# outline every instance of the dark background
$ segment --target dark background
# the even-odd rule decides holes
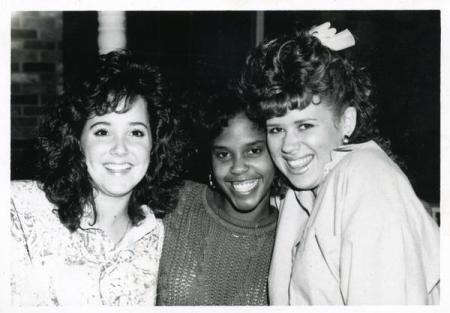
[[[356,46],[342,52],[354,58],[371,73],[374,86],[374,101],[379,107],[379,125],[383,135],[392,140],[392,151],[402,159],[405,165],[404,169],[411,181],[417,194],[424,200],[439,204],[440,193],[440,11],[269,11],[264,13],[264,29],[266,37],[290,31],[296,27],[308,27],[328,21],[339,30],[349,28],[356,38]],[[255,39],[256,11],[192,12],[137,12],[127,12],[127,47],[147,62],[160,65],[174,90],[178,92],[192,88],[200,88],[209,92],[229,79],[237,76],[244,63],[246,54],[256,43]],[[62,37],[61,44],[64,82],[69,83],[81,76],[92,64],[97,54],[97,12],[64,12],[62,16]],[[11,178],[30,178],[33,161],[32,139],[21,141],[12,139]],[[25,152],[15,153],[14,144],[25,146]]]

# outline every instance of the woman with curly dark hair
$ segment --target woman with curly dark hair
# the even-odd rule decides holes
[[[161,261],[157,305],[268,305],[267,281],[275,234],[278,211],[271,203],[271,197],[278,194],[279,190],[273,183],[276,171],[267,149],[265,129],[251,120],[246,112],[246,103],[231,89],[213,96],[198,110],[194,110],[193,124],[197,125],[200,153],[207,156],[205,166],[210,168],[209,185],[187,181],[180,194],[180,199],[176,209],[163,219],[166,233]]]
[[[18,305],[125,305],[154,304],[156,296],[156,283],[163,238],[163,226],[159,218],[173,206],[178,186],[180,146],[175,140],[176,123],[170,112],[169,99],[158,69],[135,61],[128,51],[120,50],[99,56],[97,69],[77,88],[67,90],[50,110],[41,128],[38,147],[39,154],[38,181],[14,181],[11,188],[12,200],[11,212],[13,244],[12,283],[12,302]]]
[[[320,304],[337,305],[366,304],[434,304],[439,302],[439,229],[416,196],[406,176],[381,147],[387,148],[386,141],[381,139],[373,119],[374,104],[370,102],[371,85],[366,73],[337,51],[354,44],[354,38],[348,30],[338,33],[326,23],[310,30],[265,41],[249,55],[242,77],[242,91],[254,105],[254,110],[266,123],[268,147],[275,164],[290,183],[290,188],[281,206],[277,234],[269,279],[270,304]]]

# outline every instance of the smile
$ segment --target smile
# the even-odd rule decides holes
[[[121,175],[127,173],[130,169],[131,171],[132,166],[130,163],[126,162],[124,163],[105,163],[104,166],[108,171],[116,175]]]
[[[232,182],[231,184],[234,190],[239,193],[246,194],[250,193],[257,185],[258,183],[258,179],[250,179],[252,180],[248,180],[236,182]]]
[[[307,171],[313,158],[312,154],[304,157],[293,160],[286,160],[287,166],[288,164],[289,169],[297,174],[301,174]]]

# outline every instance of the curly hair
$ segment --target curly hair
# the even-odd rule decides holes
[[[176,195],[181,182],[182,167],[179,161],[181,156],[182,144],[177,139],[177,120],[172,117],[170,106],[170,99],[158,68],[136,62],[128,50],[118,50],[99,56],[97,65],[91,75],[79,85],[66,89],[50,108],[41,126],[37,144],[38,158],[37,178],[49,201],[55,205],[60,220],[69,230],[74,231],[79,227],[85,205],[91,205],[94,209],[95,220],[97,216],[94,201],[94,184],[88,173],[84,154],[80,145],[81,133],[87,119],[95,115],[100,116],[111,112],[122,113],[129,110],[137,97],[145,99],[149,116],[153,144],[150,156],[150,164],[144,177],[133,190],[128,205],[128,214],[133,225],[138,224],[145,216],[140,205],[146,204],[153,210],[156,216],[161,216],[173,208]],[[117,107],[122,101],[126,105]]]
[[[192,117],[196,127],[195,131],[199,147],[200,152],[210,160],[211,150],[213,142],[229,124],[230,120],[240,114],[244,114],[254,125],[255,128],[265,134],[265,125],[261,124],[260,121],[255,119],[251,111],[251,108],[245,99],[241,97],[236,88],[236,84],[232,82],[224,90],[211,96],[195,110],[196,115]],[[275,168],[276,174],[271,189],[271,195],[283,195],[284,189],[283,177],[278,173],[278,169]]]
[[[225,127],[228,127],[230,120],[241,113],[243,113],[251,120],[251,116],[248,112],[248,105],[243,98],[239,97],[238,93],[233,90],[228,88],[221,92],[213,95],[208,98],[205,105],[198,110],[198,118],[202,121],[198,124],[206,144],[205,146],[209,149],[212,143],[221,133]],[[266,131],[260,124],[255,124],[256,128],[262,131]]]
[[[389,142],[380,136],[374,115],[375,106],[370,100],[372,89],[371,82],[367,73],[338,52],[333,51],[324,46],[317,38],[309,34],[307,30],[303,30],[291,35],[284,35],[274,39],[264,41],[248,55],[239,86],[240,93],[251,103],[256,116],[264,121],[270,118],[283,116],[288,110],[297,109],[303,109],[312,103],[313,95],[318,95],[320,99],[324,99],[338,118],[350,105],[357,110],[357,120],[355,130],[349,139],[349,143],[359,143],[370,140],[375,140],[390,154]]]

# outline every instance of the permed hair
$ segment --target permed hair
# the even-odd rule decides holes
[[[208,98],[206,104],[199,110],[199,117],[202,121],[199,124],[202,136],[206,147],[210,149],[213,141],[222,133],[223,129],[229,125],[229,121],[236,116],[242,113],[253,122],[252,116],[248,111],[248,105],[243,98],[239,97],[238,93],[230,87],[229,88],[219,93],[213,95]],[[255,128],[264,132],[266,130],[260,124],[255,123]]]
[[[240,92],[253,105],[253,109],[257,117],[263,121],[275,117],[283,116],[288,110],[297,109],[303,109],[312,103],[313,96],[317,95],[329,105],[338,118],[350,105],[357,110],[357,120],[355,130],[349,139],[349,143],[359,143],[371,140],[377,141],[385,150],[389,151],[389,143],[379,135],[379,130],[375,125],[374,106],[369,97],[372,91],[370,79],[365,71],[357,67],[349,60],[340,53],[333,51],[321,44],[319,40],[304,30],[290,36],[285,35],[274,39],[264,41],[248,55],[240,82]]]
[[[111,112],[122,113],[129,110],[137,97],[145,99],[149,115],[152,138],[152,147],[149,167],[144,177],[133,190],[128,206],[128,214],[133,225],[138,224],[145,216],[140,205],[148,205],[158,217],[163,215],[174,207],[182,169],[179,161],[182,144],[176,140],[177,121],[172,116],[169,105],[170,101],[158,68],[136,62],[128,50],[118,50],[100,56],[93,74],[75,88],[68,88],[55,102],[50,108],[41,126],[37,147],[39,155],[38,161],[37,178],[49,201],[55,205],[60,220],[69,230],[74,231],[80,227],[80,222],[85,206],[90,205],[94,208],[95,220],[97,216],[94,201],[94,185],[88,173],[84,155],[80,145],[81,134],[86,121],[94,115],[100,116]],[[124,99],[125,105],[118,110],[118,104]]]
[[[210,161],[211,150],[213,142],[223,132],[224,128],[228,127],[230,120],[240,114],[244,114],[253,124],[254,128],[265,134],[265,126],[255,119],[246,100],[239,95],[234,82],[231,82],[228,87],[221,92],[215,94],[209,97],[207,101],[197,110],[197,117],[195,118],[197,127],[197,136],[199,143],[200,153],[207,156]],[[284,184],[282,176],[278,172],[277,168],[274,165],[276,173],[271,189],[271,195],[284,195]]]

